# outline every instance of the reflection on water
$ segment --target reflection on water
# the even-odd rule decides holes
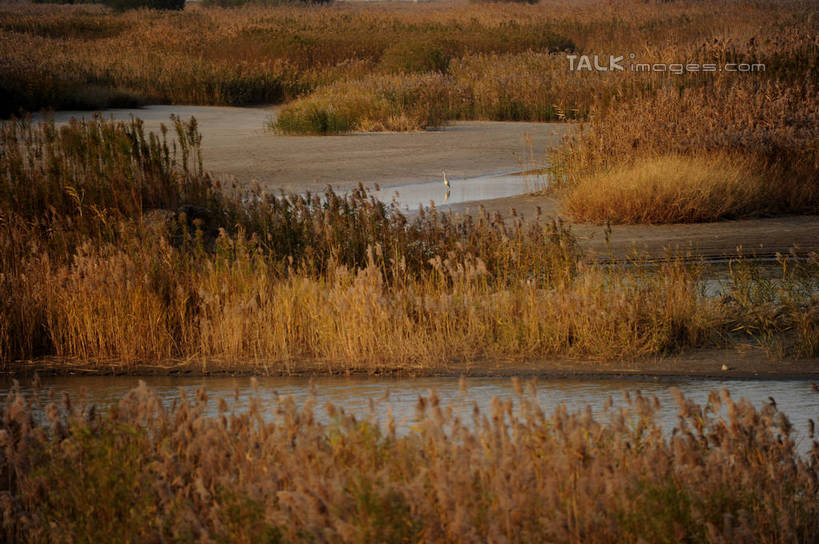
[[[257,396],[272,403],[277,396],[292,397],[299,406],[311,395],[316,396],[317,416],[326,420],[326,405],[332,404],[360,417],[374,417],[384,423],[389,410],[404,432],[412,425],[419,396],[426,396],[435,390],[444,405],[451,405],[468,420],[474,403],[486,411],[493,397],[514,400],[517,396],[511,380],[504,378],[466,378],[462,389],[458,378],[444,377],[416,378],[330,377],[307,378],[261,377],[257,379]],[[799,434],[800,449],[806,449],[809,444],[806,434],[808,419],[819,417],[819,393],[813,392],[809,380],[728,380],[667,378],[661,379],[641,378],[539,380],[533,385],[537,400],[548,413],[563,404],[571,411],[583,410],[588,404],[594,413],[599,413],[610,396],[616,405],[624,403],[624,394],[640,391],[645,395],[656,395],[661,402],[660,419],[669,431],[676,423],[677,410],[671,392],[674,387],[693,400],[703,404],[712,390],[727,389],[734,399],[746,398],[758,408],[774,397],[779,408],[788,415]],[[101,407],[114,403],[143,380],[169,405],[184,392],[188,399],[194,399],[198,388],[206,387],[209,397],[209,411],[217,412],[217,399],[221,397],[238,410],[244,409],[253,395],[252,379],[248,377],[51,377],[43,379],[39,397],[45,405],[52,393],[58,399],[68,392],[75,401],[81,396]],[[0,386],[0,398],[5,399],[12,385],[8,381]],[[22,391],[33,392],[31,384],[22,384]]]
[[[445,186],[442,181],[408,184],[391,187],[372,192],[373,196],[384,202],[398,201],[401,211],[417,211],[420,206],[428,207],[432,202],[437,206],[495,199],[526,194],[544,187],[543,179],[536,176],[509,174],[494,174],[464,179],[450,179],[450,187]]]

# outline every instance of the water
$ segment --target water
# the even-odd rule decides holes
[[[502,173],[486,175],[463,179],[450,179],[451,188],[447,190],[442,181],[404,184],[373,191],[372,195],[383,202],[396,201],[402,211],[417,211],[420,206],[428,207],[432,205],[439,206],[503,198],[525,194],[545,188],[543,180],[536,177],[514,173]]]
[[[444,405],[451,405],[469,421],[474,402],[486,413],[493,397],[503,399],[518,399],[511,380],[504,378],[465,378],[463,390],[457,377],[397,378],[351,377],[259,377],[255,395],[272,407],[277,396],[290,397],[300,406],[313,394],[316,400],[316,416],[327,421],[326,406],[332,404],[358,417],[374,417],[383,424],[390,410],[401,432],[406,432],[414,422],[418,398],[436,392]],[[624,395],[640,391],[645,395],[656,395],[662,405],[658,416],[665,429],[670,431],[677,422],[677,408],[671,392],[676,386],[685,396],[703,404],[712,390],[727,389],[735,400],[746,398],[758,408],[769,402],[769,397],[775,398],[779,409],[789,416],[797,432],[799,449],[806,452],[811,442],[807,437],[808,419],[819,417],[819,393],[813,391],[809,380],[746,380],[663,378],[585,378],[537,380],[534,386],[537,401],[549,414],[562,404],[572,411],[584,410],[587,405],[598,415],[610,396],[616,406],[624,404]],[[198,389],[204,386],[209,394],[208,411],[216,415],[218,398],[223,398],[237,410],[243,410],[254,393],[250,377],[48,377],[42,380],[42,388],[38,394],[42,405],[47,404],[51,393],[58,399],[66,392],[76,401],[82,397],[101,408],[115,403],[142,380],[155,390],[162,401],[170,406],[183,393],[192,401]],[[0,399],[5,400],[12,383],[0,384]],[[22,384],[22,390],[31,394],[35,391],[30,384]]]

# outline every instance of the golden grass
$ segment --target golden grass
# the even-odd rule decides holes
[[[659,355],[703,347],[727,346],[739,338],[774,347],[778,356],[816,356],[818,260],[815,254],[805,261],[783,257],[783,274],[776,286],[738,273],[729,285],[731,291],[744,292],[735,305],[701,295],[702,268],[673,257],[653,269],[637,261],[625,269],[585,262],[568,228],[552,220],[510,221],[484,215],[459,217],[427,209],[411,220],[359,189],[348,195],[269,196],[257,191],[226,196],[200,164],[197,123],[175,120],[173,133],[145,135],[138,120],[125,123],[97,119],[63,126],[17,122],[0,129],[0,163],[7,174],[0,179],[0,350],[4,365],[13,366],[15,360],[51,356],[92,361],[99,365],[182,360],[221,360],[237,368],[286,373],[295,361],[323,362],[328,372],[437,369],[478,359],[539,359],[558,356],[605,360]]]
[[[147,102],[214,104],[285,102],[275,128],[285,133],[333,134],[354,131],[407,131],[442,125],[453,119],[524,120],[589,120],[590,127],[557,152],[553,188],[569,186],[616,168],[632,168],[634,161],[681,153],[705,162],[712,153],[745,156],[765,169],[770,201],[763,208],[740,213],[814,213],[819,210],[816,88],[819,25],[811,6],[797,1],[744,3],[741,10],[732,2],[680,2],[656,4],[627,0],[615,3],[546,1],[534,6],[505,4],[337,5],[314,8],[286,6],[230,9],[191,7],[180,13],[135,12],[116,14],[90,6],[47,8],[25,4],[0,8],[0,102],[6,115],[22,109],[100,107]],[[601,56],[634,54],[637,63],[762,63],[766,70],[754,73],[569,72],[566,52]],[[669,221],[690,221],[671,212],[687,204],[677,202],[655,214]]]
[[[746,159],[728,156],[692,157],[676,155],[666,155],[638,160],[630,166],[620,166],[584,179],[571,189],[563,200],[564,208],[575,220],[600,223],[678,223],[714,221],[728,217],[734,218],[763,213],[773,204],[769,194],[774,182],[767,178],[772,175],[760,165]]]
[[[562,406],[549,415],[526,393],[464,416],[441,403],[435,394],[419,399],[415,424],[407,434],[398,434],[395,420],[358,419],[328,405],[329,423],[321,423],[313,400],[298,408],[292,399],[282,399],[267,407],[257,397],[242,411],[219,399],[218,414],[209,416],[205,389],[168,407],[142,384],[105,412],[69,399],[43,407],[14,390],[6,400],[0,421],[0,486],[2,534],[6,542],[140,541],[333,542],[473,542],[494,540],[602,543],[645,539],[652,542],[703,541],[812,542],[819,536],[818,444],[814,441],[808,453],[798,453],[793,423],[771,403],[759,408],[714,390],[703,405],[677,394],[679,418],[672,433],[663,432],[656,398],[628,395],[622,407],[607,406],[602,413],[570,412]],[[37,409],[48,418],[34,417]]]
[[[798,83],[786,85],[747,80],[740,83],[720,84],[707,88],[660,92],[651,99],[610,110],[552,154],[552,188],[570,196],[567,207],[581,219],[604,222],[607,217],[616,222],[683,222],[713,220],[726,216],[747,216],[777,213],[817,213],[819,209],[819,185],[816,181],[819,170],[819,114],[815,87]],[[638,183],[646,190],[640,195],[633,194]],[[688,179],[685,190],[682,171]]]
[[[725,321],[719,303],[698,298],[696,280],[683,265],[669,263],[654,274],[616,276],[597,269],[582,270],[578,278],[549,290],[519,281],[505,287],[490,277],[482,260],[436,260],[428,272],[391,285],[376,260],[356,272],[340,267],[316,279],[296,272],[278,280],[264,262],[248,257],[227,260],[206,257],[187,272],[176,263],[182,258],[169,248],[159,254],[151,247],[150,252],[78,258],[72,267],[59,269],[46,277],[46,284],[55,288],[45,298],[49,332],[57,355],[86,360],[136,362],[174,358],[233,361],[238,365],[285,372],[293,360],[327,361],[329,371],[395,369],[442,369],[452,362],[494,358],[528,360],[556,356],[631,358],[720,343],[713,330]],[[172,275],[177,290],[164,296],[153,285],[151,275]]]
[[[17,113],[19,108],[30,111],[45,107],[64,108],[99,108],[119,102],[144,101],[156,103],[243,104],[281,102],[333,81],[360,77],[367,74],[444,67],[448,60],[469,53],[545,51],[574,47],[541,13],[533,20],[533,11],[524,7],[502,12],[487,6],[429,6],[409,11],[400,6],[372,6],[340,5],[318,8],[285,6],[230,9],[191,7],[180,13],[137,11],[115,14],[95,6],[60,6],[53,9],[25,3],[0,7],[1,115]],[[440,61],[426,66],[427,56]]]
[[[438,73],[423,74],[370,76],[361,80],[344,81],[331,84],[282,108],[272,128],[287,134],[335,134],[357,131],[410,131],[422,128],[439,126],[447,123],[450,104],[455,94],[455,88],[451,79]],[[346,100],[338,100],[338,96],[345,96]]]
[[[652,95],[658,89],[707,85],[707,77],[641,73],[568,73],[563,50],[608,56],[636,52],[641,62],[723,62],[749,58],[770,65],[760,77],[790,80],[804,75],[815,55],[815,21],[808,17],[810,8],[796,2],[758,3],[738,11],[731,2],[660,5],[629,1],[616,3],[548,1],[535,6],[509,5],[337,5],[315,9],[288,6],[229,9],[190,7],[181,13],[135,12],[115,14],[90,6],[63,6],[53,9],[27,4],[5,6],[0,12],[0,43],[3,51],[4,113],[43,107],[100,107],[111,101],[141,100],[176,103],[241,104],[290,100],[337,81],[357,80],[367,76],[437,73],[455,77],[459,98],[447,111],[448,117],[546,120],[600,113],[614,105]],[[361,102],[356,95],[331,93],[337,109],[349,109],[344,101]]]

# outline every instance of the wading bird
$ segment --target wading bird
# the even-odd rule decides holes
[[[443,182],[444,184],[447,188],[448,190],[451,186],[449,181],[447,178],[445,171],[442,171],[443,177]]]

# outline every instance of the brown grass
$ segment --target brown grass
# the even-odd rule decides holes
[[[91,361],[100,366],[174,360],[224,360],[237,367],[284,373],[296,359],[323,362],[328,372],[443,369],[450,363],[489,358],[528,360],[557,356],[590,357],[600,360],[644,357],[700,347],[723,346],[747,337],[780,356],[816,356],[818,261],[782,257],[783,276],[774,284],[748,274],[735,274],[729,290],[744,293],[734,304],[701,295],[703,268],[674,257],[654,268],[638,261],[624,269],[585,262],[568,228],[549,219],[527,222],[483,215],[459,217],[427,209],[412,221],[359,189],[348,195],[269,196],[257,191],[227,195],[200,166],[197,124],[174,121],[174,133],[146,136],[138,122],[118,123],[98,119],[58,128],[53,124],[7,123],[0,132],[0,160],[7,175],[0,179],[0,290],[0,358],[11,368],[16,360],[50,356]]]
[[[819,209],[819,186],[816,181],[819,170],[819,111],[816,107],[816,89],[810,84],[783,85],[753,81],[690,90],[662,92],[652,99],[613,110],[592,123],[553,155],[552,189],[567,195],[567,207],[580,220],[630,222],[666,222],[711,221],[727,216],[737,217],[779,213],[816,213]],[[635,197],[637,183],[647,192]],[[605,204],[610,195],[615,201]],[[647,205],[641,212],[638,203]]]
[[[727,156],[693,157],[667,155],[635,161],[634,165],[617,167],[609,171],[597,174],[584,179],[568,193],[563,202],[566,211],[576,220],[600,223],[676,223],[714,221],[728,217],[737,217],[764,212],[768,206],[776,205],[769,194],[775,186],[765,168],[746,159]]]
[[[561,149],[554,163],[553,187],[559,189],[602,176],[606,171],[633,168],[635,162],[675,154],[690,155],[699,163],[717,153],[740,158],[733,170],[742,171],[747,160],[763,169],[767,187],[750,199],[764,205],[742,206],[726,214],[813,213],[819,210],[816,89],[819,29],[812,2],[756,2],[737,9],[735,2],[680,2],[656,4],[628,0],[614,3],[546,1],[535,6],[501,4],[403,5],[339,5],[317,8],[285,6],[230,9],[192,7],[181,13],[110,13],[95,7],[63,7],[50,11],[31,5],[6,6],[0,10],[0,102],[8,113],[45,106],[93,108],[142,102],[218,104],[285,102],[275,128],[285,133],[333,134],[353,131],[418,130],[457,119],[524,120],[589,120],[590,127]],[[621,56],[638,63],[761,63],[765,71],[742,73],[569,72],[566,52]],[[688,221],[696,201],[677,201],[652,215],[666,221]],[[746,197],[751,180],[728,199],[737,202]]]
[[[772,403],[757,410],[746,401],[734,401],[726,391],[712,393],[702,406],[678,394],[679,420],[672,433],[664,432],[657,419],[657,399],[628,395],[623,408],[569,413],[564,406],[547,415],[527,393],[505,403],[495,399],[486,413],[475,407],[470,418],[440,404],[436,395],[419,399],[417,418],[409,434],[396,433],[396,421],[359,420],[329,405],[330,424],[321,423],[312,400],[298,408],[291,399],[282,399],[267,410],[257,398],[242,412],[220,399],[218,415],[207,416],[207,394],[204,390],[169,407],[142,384],[106,412],[69,400],[40,407],[13,390],[3,408],[0,424],[0,517],[6,542],[141,541],[189,541],[482,542],[487,540],[585,542],[653,541],[739,542],[812,542],[819,536],[818,443],[806,453],[797,452],[794,425]]]

